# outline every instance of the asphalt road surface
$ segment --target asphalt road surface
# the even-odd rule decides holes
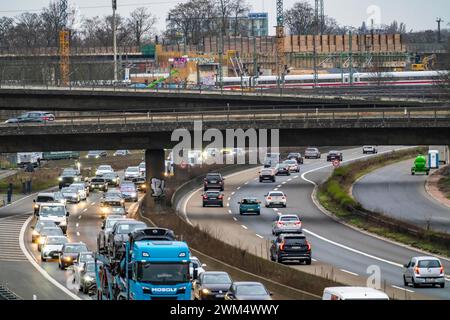
[[[414,160],[412,159],[405,161],[387,166],[372,172],[365,176],[356,183],[353,188],[353,194],[356,200],[362,204],[367,209],[379,212],[392,217],[409,222],[423,228],[429,227],[434,230],[443,232],[450,233],[450,208],[440,203],[427,194],[425,189],[426,175],[422,174],[411,175],[410,170]]]
[[[382,288],[395,289],[399,298],[398,292],[403,292],[405,298],[417,295],[433,299],[450,299],[450,290],[448,284],[445,289],[435,288],[415,288],[403,286],[402,267],[412,256],[423,255],[423,253],[376,238],[338,223],[320,211],[311,198],[314,186],[310,181],[317,183],[324,181],[332,171],[331,165],[326,163],[324,154],[320,160],[305,160],[305,164],[301,166],[301,173],[285,177],[277,177],[276,183],[258,183],[258,169],[249,170],[227,177],[225,181],[225,208],[201,208],[201,190],[197,190],[186,198],[181,208],[192,223],[200,225],[217,236],[234,245],[242,247],[254,253],[264,255],[268,242],[274,238],[271,233],[272,220],[280,213],[301,215],[304,231],[312,246],[313,262],[311,266],[301,265],[292,267],[319,274],[328,265],[332,265],[334,271],[348,274],[350,278],[359,279],[364,282],[375,269],[380,271]],[[260,216],[239,216],[237,202],[244,197],[253,196],[262,201],[267,192],[276,189],[287,193],[287,208],[262,208]],[[344,161],[363,157],[361,148],[344,150]],[[379,147],[379,153],[393,149],[392,147]],[[445,259],[444,266],[449,270],[450,262]]]

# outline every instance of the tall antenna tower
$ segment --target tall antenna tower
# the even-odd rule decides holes
[[[70,52],[69,41],[70,37],[69,30],[67,30],[67,25],[68,15],[67,11],[68,5],[68,0],[61,0],[59,5],[61,12],[62,22],[61,20],[62,28],[59,32],[59,42],[60,64],[60,70],[61,84],[65,86],[69,86],[69,74]]]

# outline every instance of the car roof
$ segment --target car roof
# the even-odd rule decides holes
[[[364,298],[368,299],[373,298],[388,298],[385,292],[368,287],[329,287],[324,289],[324,291],[333,294],[337,294],[343,298],[358,299]]]
[[[239,286],[240,285],[257,285],[265,287],[262,283],[253,281],[235,281],[237,282],[233,282],[233,285]]]
[[[70,246],[68,245],[75,246],[82,246],[80,245],[86,246],[86,244],[82,242],[68,242],[70,243],[66,243],[65,246]]]
[[[288,217],[294,217],[299,218],[299,216],[294,214],[282,214],[278,216],[279,218]]]
[[[225,274],[229,276],[229,274],[227,272],[223,271],[206,271],[202,273],[202,275],[209,274],[215,274],[217,275],[221,274]]]
[[[306,236],[302,233],[281,233],[279,236],[283,238],[306,238]]]
[[[284,194],[284,192],[279,190],[275,191],[276,190],[272,190],[268,192],[269,194],[274,193],[280,193]]]
[[[37,197],[43,196],[52,197],[54,196],[54,192],[50,193],[38,193]]]
[[[417,257],[413,257],[414,259],[419,260],[435,260],[440,261],[440,259],[432,256],[419,256]]]
[[[57,202],[50,202],[48,203],[43,204],[40,206],[54,206],[61,207],[65,207],[65,205],[61,203]]]

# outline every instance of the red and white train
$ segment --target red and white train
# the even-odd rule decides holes
[[[353,73],[353,80],[350,84],[350,73],[339,74],[337,73],[329,74],[318,74],[317,87],[331,87],[362,86],[381,85],[388,86],[428,86],[436,84],[440,82],[448,71],[409,71],[405,72],[392,72],[370,73]],[[304,88],[306,89],[314,87],[314,77],[311,73],[310,75],[286,75],[284,81],[284,88]],[[223,77],[223,88],[230,90],[241,90],[243,85],[244,88],[251,86],[254,87],[253,81],[255,81],[253,77]],[[264,89],[277,88],[279,80],[278,76],[260,76],[256,81],[256,87]]]

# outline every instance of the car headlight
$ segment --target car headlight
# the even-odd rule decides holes
[[[134,193],[133,191],[131,194],[131,197],[135,197],[136,195],[135,191]]]
[[[43,245],[45,242],[45,238],[44,237],[40,237],[39,240],[39,244]]]
[[[206,295],[210,293],[210,290],[205,288],[203,290],[202,288],[202,293]]]
[[[98,154],[97,156],[96,154],[95,158],[99,158]]]
[[[146,188],[146,184],[142,184],[141,187],[141,188],[145,189]]]
[[[37,236],[40,234],[35,230],[33,230],[32,235]]]
[[[101,211],[103,213],[107,213],[108,211],[108,209],[106,208],[102,208]]]
[[[66,226],[67,224],[66,220],[62,220],[64,221],[61,221],[59,225],[62,226]]]
[[[80,181],[80,180],[77,176],[76,178],[75,176],[74,181]]]
[[[69,256],[65,256],[67,257],[64,257],[64,260],[69,262],[73,259]]]
[[[92,282],[94,279],[92,276],[86,275],[83,277],[84,281],[88,282]]]
[[[37,209],[39,208],[39,205],[38,204],[34,204],[34,208]]]
[[[61,181],[63,180],[62,177],[59,177],[58,180]]]

